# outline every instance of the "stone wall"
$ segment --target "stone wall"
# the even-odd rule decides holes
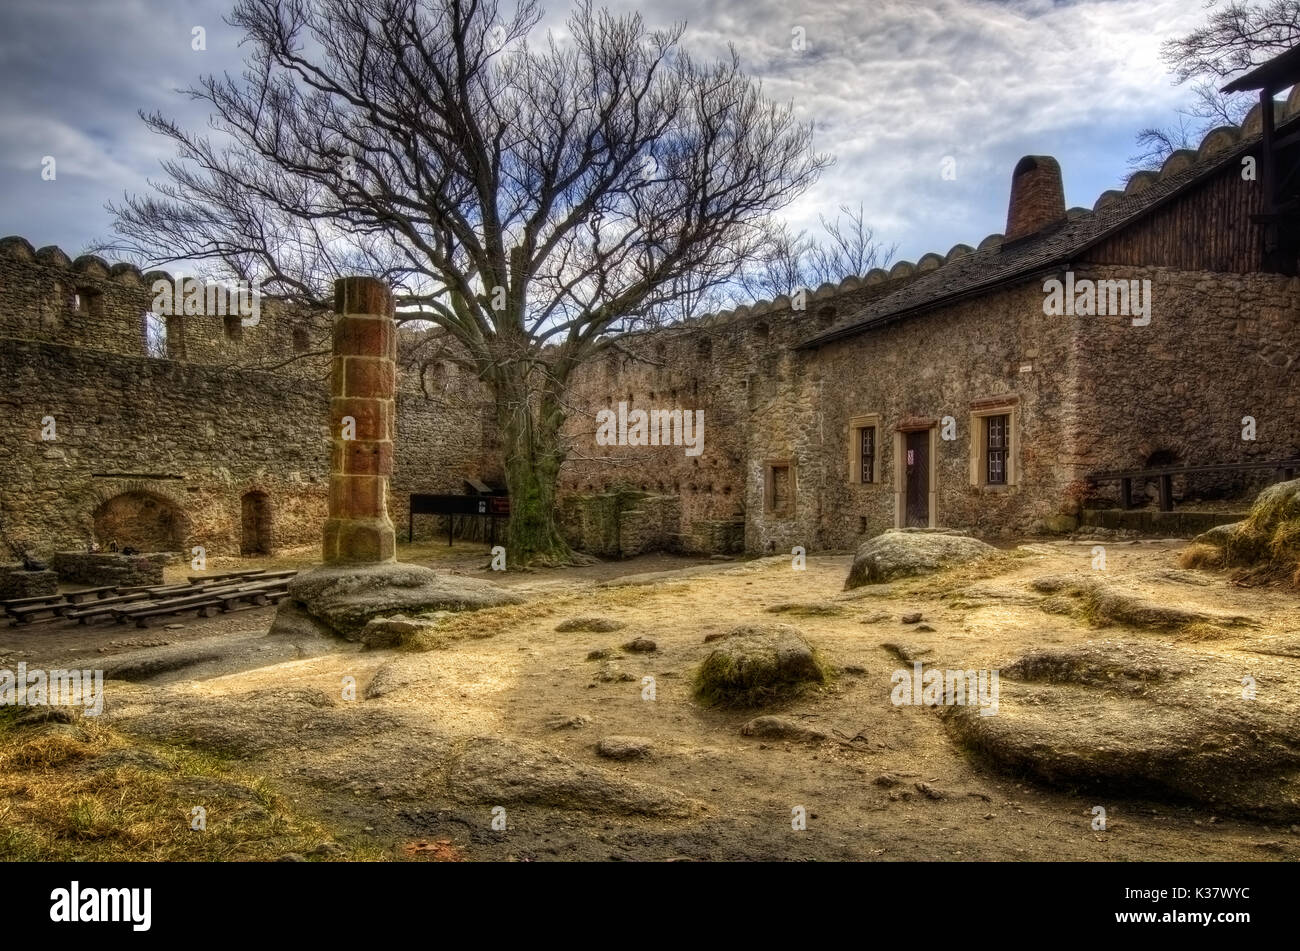
[[[160,270],[143,273],[129,264],[110,265],[90,254],[72,261],[61,249],[51,246],[36,251],[21,237],[0,238],[0,336],[36,340],[133,356],[162,356],[175,361],[276,370],[285,375],[325,378],[330,340],[330,317],[326,313],[288,307],[273,299],[263,299],[255,325],[229,315],[200,314],[163,316],[159,326],[165,330],[164,353],[151,353],[146,338],[146,314],[156,311],[154,283],[162,279],[174,285],[175,275]]]
[[[1070,438],[1083,469],[1138,468],[1156,456],[1172,465],[1300,458],[1300,321],[1300,279],[1268,274],[1231,274],[1100,265],[1075,271],[1078,278],[1151,280],[1152,316],[1149,326],[1135,327],[1125,318],[1060,318],[1077,324],[1078,410]],[[1241,475],[1196,475],[1176,480],[1175,497],[1250,496],[1274,477],[1270,471]],[[1113,483],[1092,494],[1090,504],[1117,497]],[[1243,417],[1255,419],[1255,440],[1243,440]]]
[[[127,534],[124,522],[106,510],[117,505],[119,516],[151,509],[149,533],[165,522],[170,539],[183,551],[202,544],[209,554],[239,554],[243,495],[263,491],[270,500],[276,536],[282,548],[317,542],[324,513],[328,444],[325,438],[327,391],[323,385],[279,375],[181,363],[12,339],[0,339],[0,362],[7,384],[0,394],[0,433],[8,458],[2,515],[9,536],[41,550],[84,550],[93,538],[106,548],[114,539],[121,545],[160,540]],[[47,417],[53,419],[55,439],[42,439]],[[113,531],[113,537],[96,537],[97,517],[101,531]]]
[[[777,403],[807,406],[801,426],[779,423],[779,405],[768,412],[774,419],[764,454],[796,461],[798,531],[757,532],[760,543],[777,538],[779,550],[798,543],[808,548],[846,548],[894,526],[902,487],[899,473],[900,425],[931,425],[938,431],[931,441],[935,502],[934,525],[966,528],[985,535],[1016,534],[1041,529],[1041,520],[1059,512],[1065,489],[1078,475],[1078,465],[1063,452],[1064,434],[1074,411],[1071,331],[1043,316],[1041,287],[1030,283],[926,313],[799,355],[810,367],[793,369]],[[996,486],[972,484],[971,443],[981,437],[973,412],[998,403],[1015,409],[1014,484]],[[851,419],[877,415],[878,482],[850,481]],[[951,417],[950,440],[943,438],[945,417]]]
[[[6,448],[6,485],[0,489],[0,520],[12,538],[47,554],[56,549],[84,549],[92,539],[147,550],[184,550],[201,544],[211,556],[316,545],[324,517],[329,456],[326,433],[331,315],[291,309],[274,300],[262,300],[260,318],[252,327],[225,316],[196,314],[168,321],[166,355],[148,349],[144,315],[154,306],[152,282],[172,275],[105,263],[91,255],[72,261],[56,247],[35,251],[22,238],[6,238],[0,244],[0,370],[6,382],[0,394],[0,434]],[[430,331],[403,328],[399,335],[398,444],[389,515],[403,530],[411,492],[462,492],[466,478],[500,479],[490,401],[475,380],[446,375],[449,364],[428,358]],[[42,419],[53,417],[56,439],[42,440]],[[262,541],[250,544],[245,527],[262,523]]]
[[[811,294],[802,310],[784,299],[666,329],[622,336],[573,378],[560,481],[560,525],[575,546],[614,558],[654,549],[688,552],[846,549],[896,524],[900,503],[899,428],[952,424],[953,440],[934,438],[935,524],[1001,536],[1069,528],[1085,506],[1113,504],[1114,486],[1086,487],[1086,473],[1171,460],[1177,464],[1300,456],[1300,398],[1291,382],[1300,354],[1300,281],[1283,277],[1078,265],[1076,279],[1151,279],[1154,311],[1149,327],[1133,327],[1127,318],[1047,317],[1040,277],[808,350],[793,347],[914,276],[910,266]],[[310,356],[269,370],[295,352],[295,332],[329,316],[266,312],[262,323],[232,340],[221,320],[187,319],[184,359],[146,357],[139,322],[150,276],[6,239],[0,247],[0,366],[7,382],[0,399],[8,481],[0,494],[0,515],[11,539],[40,550],[83,549],[89,540],[234,555],[249,549],[242,526],[266,520],[274,548],[316,545],[324,517],[328,466],[326,363]],[[398,333],[397,452],[388,512],[402,535],[409,493],[461,493],[469,480],[502,486],[501,449],[490,396],[438,330],[406,327]],[[680,446],[598,445],[597,413],[625,409],[703,411],[705,436],[698,456]],[[988,486],[971,477],[978,410],[1003,405],[1014,420],[1012,485]],[[877,419],[878,481],[851,481],[852,421],[869,414]],[[1177,495],[1208,498],[1251,493],[1271,475],[1178,479]],[[771,466],[788,466],[794,505],[779,512],[768,503]],[[438,521],[423,518],[416,537],[437,537]],[[1241,440],[1243,416],[1256,419],[1256,440]],[[57,440],[40,438],[45,417],[56,420]],[[67,288],[92,304],[68,305]],[[252,518],[246,498],[264,499]]]
[[[58,578],[53,570],[25,570],[20,562],[14,564],[0,564],[0,601],[15,599],[50,596],[57,594]]]
[[[572,412],[565,429],[568,456],[560,474],[560,495],[599,494],[620,488],[679,497],[681,516],[678,545],[682,551],[737,551],[736,525],[747,520],[753,528],[746,536],[746,547],[759,551],[778,534],[808,537],[804,529],[760,525],[762,505],[755,506],[754,454],[782,438],[768,431],[769,425],[816,431],[803,416],[802,363],[788,348],[908,281],[911,273],[891,280],[879,271],[869,284],[850,281],[844,290],[827,286],[808,296],[800,310],[788,299],[658,331],[624,335],[600,357],[577,371],[567,399]],[[683,446],[604,446],[596,443],[597,415],[602,409],[618,412],[620,402],[631,410],[703,411],[704,435],[701,453],[689,456]],[[789,390],[792,372],[797,380],[795,393]]]
[[[163,584],[163,570],[170,557],[160,553],[129,555],[118,553],[55,552],[50,563],[61,581],[92,586],[114,585],[119,586],[158,585]]]

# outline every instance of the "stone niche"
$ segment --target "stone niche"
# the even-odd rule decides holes
[[[92,514],[95,534],[101,545],[106,548],[116,541],[118,549],[130,547],[140,552],[182,551],[184,547],[185,535],[185,516],[174,503],[160,495],[140,490],[132,490],[115,495],[99,504]]]

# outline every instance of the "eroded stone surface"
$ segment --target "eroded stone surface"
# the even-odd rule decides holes
[[[1300,811],[1300,667],[1283,659],[1271,664],[1147,642],[1101,641],[1070,648],[1036,651],[1002,669],[998,714],[982,717],[977,706],[951,706],[945,720],[961,742],[994,767],[1016,775],[1029,775],[1056,786],[1099,788],[1122,794],[1165,794],[1269,820],[1296,821]],[[1247,699],[1243,678],[1254,685],[1254,699]]]
[[[887,531],[864,543],[858,550],[845,585],[849,589],[940,570],[999,554],[998,550],[990,545],[965,535],[935,531]]]
[[[425,567],[405,564],[328,566],[298,575],[288,583],[289,602],[296,602],[337,634],[351,640],[359,640],[368,622],[375,617],[436,611],[463,611],[519,603],[521,598],[487,581],[437,572]]]

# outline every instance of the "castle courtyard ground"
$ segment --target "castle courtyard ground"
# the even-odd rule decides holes
[[[275,608],[257,608],[209,619],[177,618],[153,628],[41,624],[0,630],[0,667],[104,667],[109,678],[101,717],[24,724],[12,708],[0,726],[0,858],[257,858],[461,860],[1300,860],[1300,827],[1171,796],[1052,784],[995,769],[961,741],[941,709],[891,703],[892,675],[918,661],[941,668],[1004,670],[1027,652],[1107,641],[1139,642],[1175,652],[1192,667],[1216,663],[1258,678],[1262,694],[1276,678],[1300,681],[1300,625],[1293,588],[1236,586],[1223,573],[1179,568],[1180,540],[1105,540],[1105,568],[1097,569],[1095,539],[1009,544],[998,561],[844,592],[851,555],[810,556],[802,571],[787,556],[731,561],[652,556],[567,570],[491,573],[483,546],[404,545],[399,558],[494,581],[524,595],[525,603],[451,617],[431,650],[369,650],[341,641],[267,634]],[[705,639],[742,624],[797,626],[836,672],[829,684],[774,710],[717,710],[692,698],[693,673],[714,646]],[[1102,577],[1110,588],[1145,603],[1191,609],[1224,623],[1162,629],[1062,611],[1041,580]],[[777,715],[817,736],[745,735],[741,726],[759,714]],[[599,618],[622,625],[613,631],[556,632],[571,618]],[[315,555],[240,564],[307,565]],[[654,651],[623,648],[638,637],[654,641]],[[190,828],[194,807],[203,807],[206,829]],[[1097,806],[1105,808],[1105,829],[1095,828]],[[1137,731],[1148,708],[1134,704]],[[997,716],[1021,715],[1005,703]]]

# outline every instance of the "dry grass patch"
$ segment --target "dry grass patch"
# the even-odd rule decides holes
[[[299,815],[261,779],[239,772],[223,758],[178,747],[138,743],[88,718],[73,716],[67,721],[28,722],[31,712],[9,707],[0,711],[0,861],[186,861],[271,860],[290,852],[306,855],[333,838],[320,824]],[[191,830],[192,810],[199,805],[206,810],[206,831]]]
[[[1206,543],[1194,543],[1187,546],[1179,555],[1177,560],[1180,567],[1186,569],[1217,569],[1223,567],[1224,561],[1224,553],[1220,548]]]

